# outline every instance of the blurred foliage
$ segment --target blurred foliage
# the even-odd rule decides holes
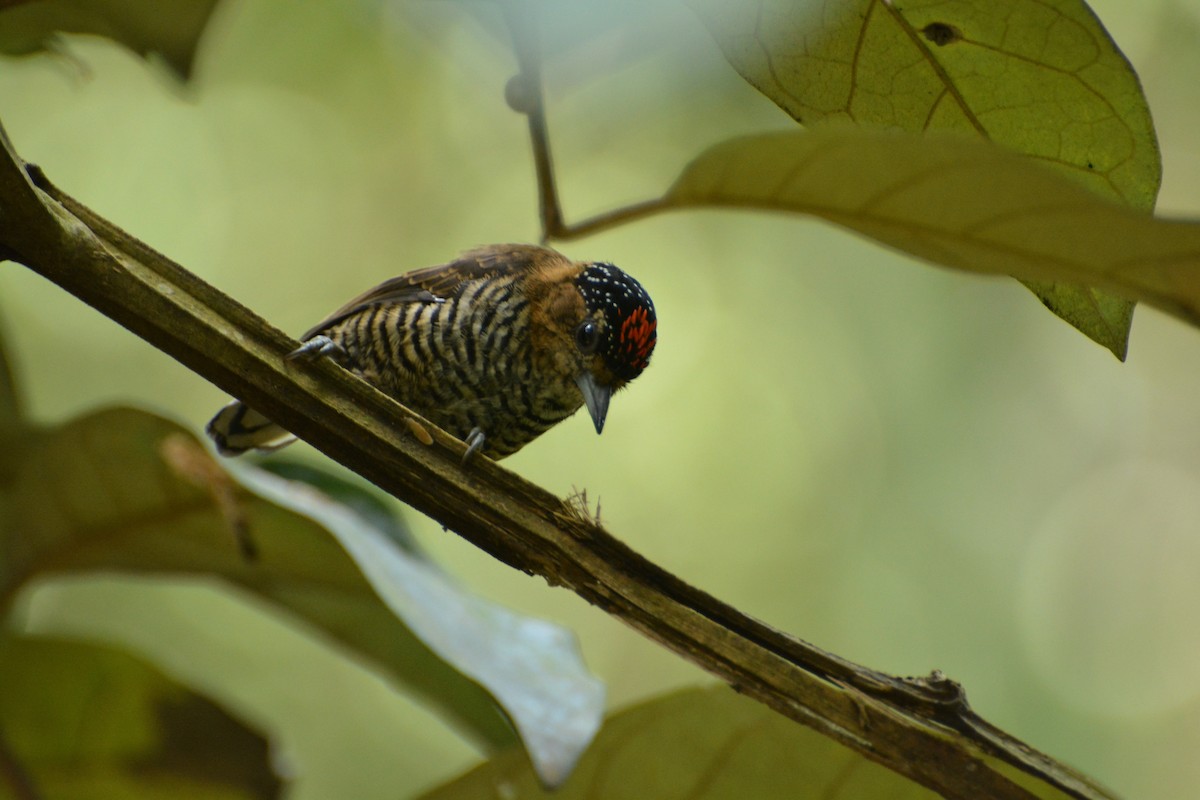
[[[0,4],[0,52],[12,55],[25,55],[42,51],[65,52],[59,36],[63,33],[104,35],[144,56],[152,54],[160,56],[183,78],[190,74],[196,49],[217,4],[216,0],[94,0],[7,0]]]
[[[282,783],[271,768],[267,741],[209,701],[192,694],[151,667],[109,646],[0,632],[0,746],[26,773],[38,797],[84,800],[149,800],[166,797],[200,800],[265,800],[282,796]],[[6,782],[0,782],[0,796],[13,797]]]
[[[13,476],[5,491],[0,542],[0,610],[11,603],[18,592],[39,577],[100,571],[165,575],[202,575],[224,581],[272,605],[342,645],[349,652],[374,661],[400,683],[438,706],[442,714],[478,740],[496,747],[514,742],[513,731],[494,703],[505,709],[548,784],[563,779],[595,731],[602,711],[603,689],[582,667],[572,635],[545,623],[520,617],[470,595],[430,565],[397,549],[392,536],[348,508],[303,485],[244,468],[231,476],[187,432],[166,420],[132,409],[110,409],[65,424],[23,448],[9,448],[5,472]],[[343,496],[353,491],[349,484],[340,484]]]
[[[708,213],[676,215],[592,237],[571,254],[629,264],[656,297],[664,328],[654,367],[618,400],[602,439],[574,419],[510,462],[516,470],[564,495],[583,485],[602,500],[606,524],[649,556],[753,614],[860,661],[908,675],[940,667],[967,685],[974,706],[993,721],[1134,796],[1191,796],[1200,777],[1194,758],[1200,686],[1196,678],[1196,513],[1187,488],[1200,480],[1200,434],[1194,425],[1196,334],[1153,313],[1142,314],[1131,364],[1122,367],[1061,333],[1003,285],[912,267],[905,258],[820,226]],[[74,195],[295,332],[366,286],[478,243],[537,237],[524,123],[504,107],[501,89],[513,65],[501,34],[482,38],[457,4],[304,4],[249,0],[226,6],[198,50],[188,103],[125,51],[81,36],[63,40],[85,76],[44,58],[6,59],[0,68],[0,112],[19,149]],[[365,670],[220,591],[123,581],[51,581],[23,595],[14,616],[33,630],[104,636],[147,655],[270,730],[299,769],[295,797],[395,798],[451,777],[475,755]],[[576,48],[564,37],[548,70],[555,153],[569,213],[656,195],[709,144],[795,123],[733,76],[694,17],[654,3],[654,20],[629,37],[596,18],[582,27],[607,33]],[[53,421],[132,397],[202,424],[222,396],[136,339],[17,269],[4,268],[0,285],[37,420]],[[1091,3],[1139,71],[1164,141],[1164,203],[1195,214],[1197,86],[1179,77],[1194,58],[1196,2]],[[698,679],[694,670],[568,596],[493,564],[426,521],[412,520],[423,547],[474,585],[581,632],[585,651],[617,704]],[[289,681],[262,664],[288,663]],[[948,59],[954,46],[926,48]]]
[[[450,783],[422,796],[422,800],[489,800],[496,797],[627,800],[688,800],[815,798],[838,800],[885,798],[892,800],[930,800],[937,795],[846,749],[824,736],[793,722],[724,686],[683,691],[626,709],[611,717],[569,781],[559,791],[547,792],[539,786],[521,751],[501,754]]]
[[[22,423],[23,417],[22,399],[17,387],[12,365],[8,357],[4,338],[0,338],[0,421],[7,426],[16,426]]]

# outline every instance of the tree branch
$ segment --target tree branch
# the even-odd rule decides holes
[[[939,674],[907,681],[861,667],[760,623],[649,562],[556,497],[481,456],[464,469],[459,463],[465,445],[424,420],[434,444],[420,444],[397,419],[420,417],[327,360],[309,364],[285,359],[296,343],[238,303],[56,189],[37,168],[22,164],[0,129],[0,248],[231,394],[241,398],[339,462],[507,564],[569,589],[748,695],[922,785],[951,798],[1033,798],[998,760],[1053,784],[1072,797],[1094,800],[1110,797],[1095,784],[989,725],[970,710],[960,687]]]

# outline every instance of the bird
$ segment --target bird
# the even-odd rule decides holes
[[[353,299],[307,331],[289,358],[311,360],[325,355],[468,445],[463,462],[479,451],[494,459],[510,456],[585,405],[598,435],[602,432],[612,395],[640,375],[647,367],[657,342],[657,320],[653,301],[639,282],[610,262],[577,262],[548,247],[523,244],[500,244],[476,248],[447,263],[408,272],[384,282]],[[253,450],[270,451],[291,443],[296,437],[236,399],[221,409],[205,428],[220,453],[231,456]]]

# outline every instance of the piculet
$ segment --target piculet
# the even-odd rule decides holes
[[[533,245],[509,244],[477,248],[446,264],[413,271],[387,281],[348,302],[301,337],[305,344],[290,356],[298,359],[327,356],[469,445],[468,454],[478,451],[496,459],[511,455],[586,404],[597,433],[602,432],[611,396],[645,370],[656,344],[656,315],[652,300],[638,281],[610,263],[574,262],[554,250]],[[234,456],[252,449],[271,450],[295,441],[293,435],[237,400],[222,409],[206,428],[221,453]]]

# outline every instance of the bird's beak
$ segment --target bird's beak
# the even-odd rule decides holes
[[[602,432],[613,388],[597,383],[590,371],[585,370],[577,376],[576,382],[583,396],[587,408],[594,424],[597,434]]]

